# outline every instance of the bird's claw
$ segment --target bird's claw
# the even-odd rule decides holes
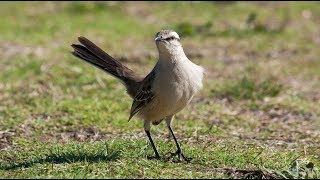
[[[154,155],[156,156],[147,156],[147,159],[151,160],[152,159],[158,159],[158,160],[162,158],[158,155]]]
[[[173,156],[178,156],[178,158],[181,162],[181,156],[183,159],[184,160],[187,162],[189,162],[193,159],[191,158],[189,158],[184,155],[181,151],[177,150],[175,153],[171,153],[171,154],[168,159],[175,157]]]

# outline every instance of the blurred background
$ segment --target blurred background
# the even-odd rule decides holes
[[[73,57],[70,45],[77,42],[77,37],[84,36],[91,40],[111,55],[142,75],[146,75],[153,68],[158,56],[154,40],[155,34],[162,29],[173,29],[180,35],[182,44],[189,59],[205,68],[206,72],[204,88],[193,100],[187,108],[177,115],[173,128],[179,138],[185,139],[184,144],[218,142],[241,143],[252,141],[283,151],[293,150],[303,153],[307,147],[308,157],[319,165],[320,123],[320,48],[320,2],[225,2],[1,2],[0,15],[0,149],[7,150],[27,141],[54,142],[62,143],[72,141],[86,142],[127,136],[145,139],[141,121],[135,118],[128,124],[127,120],[132,102],[121,83],[98,69]],[[155,138],[167,137],[167,130],[164,124],[152,129]]]

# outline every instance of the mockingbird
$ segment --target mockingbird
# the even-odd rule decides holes
[[[181,156],[185,161],[191,160],[183,154],[171,127],[171,123],[175,114],[182,110],[190,102],[193,97],[202,87],[203,74],[204,72],[203,68],[193,63],[187,58],[181,45],[179,35],[175,32],[171,30],[162,30],[156,34],[155,41],[159,54],[159,58],[153,70],[144,78],[139,76],[132,70],[125,66],[102,50],[93,43],[84,37],[79,37],[78,40],[83,45],[75,44],[70,45],[74,48],[73,55],[99,68],[119,79],[125,86],[128,94],[133,98],[133,102],[130,112],[129,120],[136,114],[144,120],[144,129],[154,150],[155,156],[152,158],[161,158],[150,135],[150,130],[151,124],[156,125],[165,120],[171,134],[177,147],[177,151],[170,156]]]

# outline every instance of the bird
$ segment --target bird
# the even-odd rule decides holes
[[[128,121],[130,121],[132,117],[136,115],[143,120],[143,124],[144,130],[154,151],[154,156],[146,156],[150,159],[154,158],[161,159],[150,133],[151,124],[155,126],[165,121],[170,133],[174,140],[178,151],[171,153],[171,157],[178,156],[179,160],[182,158],[186,161],[193,159],[184,155],[171,127],[175,115],[187,106],[195,95],[203,88],[204,68],[192,62],[186,55],[182,46],[178,33],[173,30],[164,29],[156,33],[154,40],[159,54],[157,62],[151,71],[144,77],[139,75],[134,71],[115,59],[92,42],[83,36],[78,37],[79,44],[72,44],[73,51],[70,52],[76,57],[102,70],[118,79],[125,87],[127,93],[133,100]]]

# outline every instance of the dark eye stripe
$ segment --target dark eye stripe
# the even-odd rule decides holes
[[[165,40],[169,41],[167,40],[172,40],[176,38],[174,37],[170,37],[163,39]]]

